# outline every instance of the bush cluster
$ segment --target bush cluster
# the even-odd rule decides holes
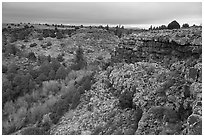
[[[21,96],[33,90],[34,88],[35,82],[33,80],[31,75],[29,74],[19,74],[17,73],[17,69],[18,69],[16,65],[13,65],[8,69],[7,74],[8,72],[7,77],[8,80],[3,83],[2,94],[2,100],[3,104],[7,101],[14,100],[19,96]]]
[[[6,78],[3,82],[2,87],[3,117],[4,117],[3,128],[3,134],[9,134],[18,130],[30,124],[37,124],[37,128],[30,128],[23,130],[23,134],[46,134],[51,124],[56,124],[64,113],[71,109],[75,109],[80,102],[80,98],[83,93],[91,88],[92,80],[92,73],[87,73],[82,70],[75,72],[70,68],[60,64],[60,61],[63,61],[63,53],[56,58],[51,58],[51,56],[40,56],[36,57],[34,53],[30,51],[26,57],[31,60],[35,61],[37,60],[38,67],[28,67],[28,70],[24,70],[14,63],[8,66],[2,66],[2,72],[6,74]],[[80,48],[78,48],[74,64],[78,67],[76,70],[82,69],[87,65],[83,56],[83,50]],[[15,45],[8,45],[9,52],[15,55],[17,52]],[[48,114],[51,121],[51,123],[48,122],[44,122],[43,117]],[[30,47],[37,46],[34,42]],[[50,46],[53,44],[48,42],[47,45]],[[67,75],[72,71],[72,75]]]
[[[15,44],[7,44],[5,47],[4,51],[3,49],[4,53],[5,53],[9,55],[10,54],[17,55],[17,53],[20,53],[20,50],[17,48]]]

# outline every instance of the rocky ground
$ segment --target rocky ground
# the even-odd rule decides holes
[[[58,123],[52,125],[49,131],[51,135],[140,135],[193,135],[202,134],[202,40],[202,28],[194,28],[173,30],[145,31],[124,36],[120,39],[113,34],[105,30],[99,29],[83,29],[79,29],[70,37],[59,39],[47,37],[42,40],[35,38],[29,40],[28,42],[20,41],[14,42],[20,50],[22,45],[25,45],[26,52],[34,52],[35,56],[44,55],[48,55],[56,57],[64,52],[64,62],[68,67],[70,62],[74,59],[76,48],[80,45],[83,49],[85,58],[88,64],[94,64],[100,67],[95,71],[94,80],[90,90],[85,90],[85,93],[81,95],[80,102],[76,108],[69,111],[63,115]],[[7,62],[18,62],[26,66],[28,60],[24,58],[18,58],[14,56],[9,56],[9,58],[3,59],[3,64],[10,64]],[[36,43],[35,47],[29,46],[33,43]],[[45,47],[49,41],[51,45]],[[21,130],[19,132],[15,134],[21,134]]]
[[[70,111],[64,115],[59,124],[52,127],[51,134],[59,135],[82,134],[88,135],[92,134],[107,135],[133,134],[142,135],[156,135],[161,134],[165,135],[172,134],[180,135],[193,134],[202,134],[202,79],[201,70],[202,66],[201,57],[202,50],[201,35],[201,29],[194,29],[152,32],[146,32],[133,35],[122,39],[118,47],[116,47],[115,52],[116,58],[112,57],[119,62],[98,73],[95,77],[96,82],[95,82],[90,91],[86,91],[82,98],[80,103],[76,110]],[[186,53],[190,54],[182,58],[178,58],[182,55]],[[178,52],[174,55],[165,53],[168,52]],[[153,58],[151,60],[147,54],[151,54]],[[152,47],[156,48],[158,52],[154,52]],[[170,61],[168,62],[164,62],[164,57]],[[143,48],[143,50],[138,50],[139,48]],[[145,45],[146,49],[141,46]],[[157,53],[162,51],[163,48],[163,53]],[[120,51],[122,48],[123,52]]]

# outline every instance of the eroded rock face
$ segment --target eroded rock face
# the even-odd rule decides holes
[[[143,32],[129,36],[124,38],[116,48],[115,59],[120,62],[120,61],[124,60],[125,62],[130,63],[141,61],[148,61],[152,59],[162,62],[163,59],[169,58],[171,61],[173,56],[175,58],[178,60],[185,59],[189,57],[193,57],[197,58],[201,55],[202,51],[202,45],[201,32],[202,32],[201,28],[193,28],[189,29],[168,30],[152,31]]]

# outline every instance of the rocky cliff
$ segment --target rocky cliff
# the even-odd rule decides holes
[[[169,30],[162,30],[148,31],[131,35],[123,38],[118,46],[115,50],[115,56],[117,61],[121,61],[123,60],[128,63],[136,62],[141,61],[148,61],[153,59],[154,60],[162,62],[172,60],[181,60],[186,59],[190,57],[198,58],[201,56],[202,50],[202,32],[201,28],[193,28],[189,29]]]

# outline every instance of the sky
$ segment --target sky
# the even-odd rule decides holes
[[[153,3],[147,2],[96,2],[98,3],[90,2],[78,2],[76,3],[70,2],[18,2],[2,2],[2,23],[19,23],[21,22],[26,23],[30,22],[31,23],[69,24],[73,24],[80,25],[80,24],[87,25],[103,25],[107,24],[112,25],[123,25],[126,27],[136,27],[145,28],[150,27],[150,25],[156,26],[161,25],[166,25],[174,20],[178,21],[180,24],[187,23],[191,25],[195,24],[198,25],[202,24],[202,3],[200,2],[151,2]]]

